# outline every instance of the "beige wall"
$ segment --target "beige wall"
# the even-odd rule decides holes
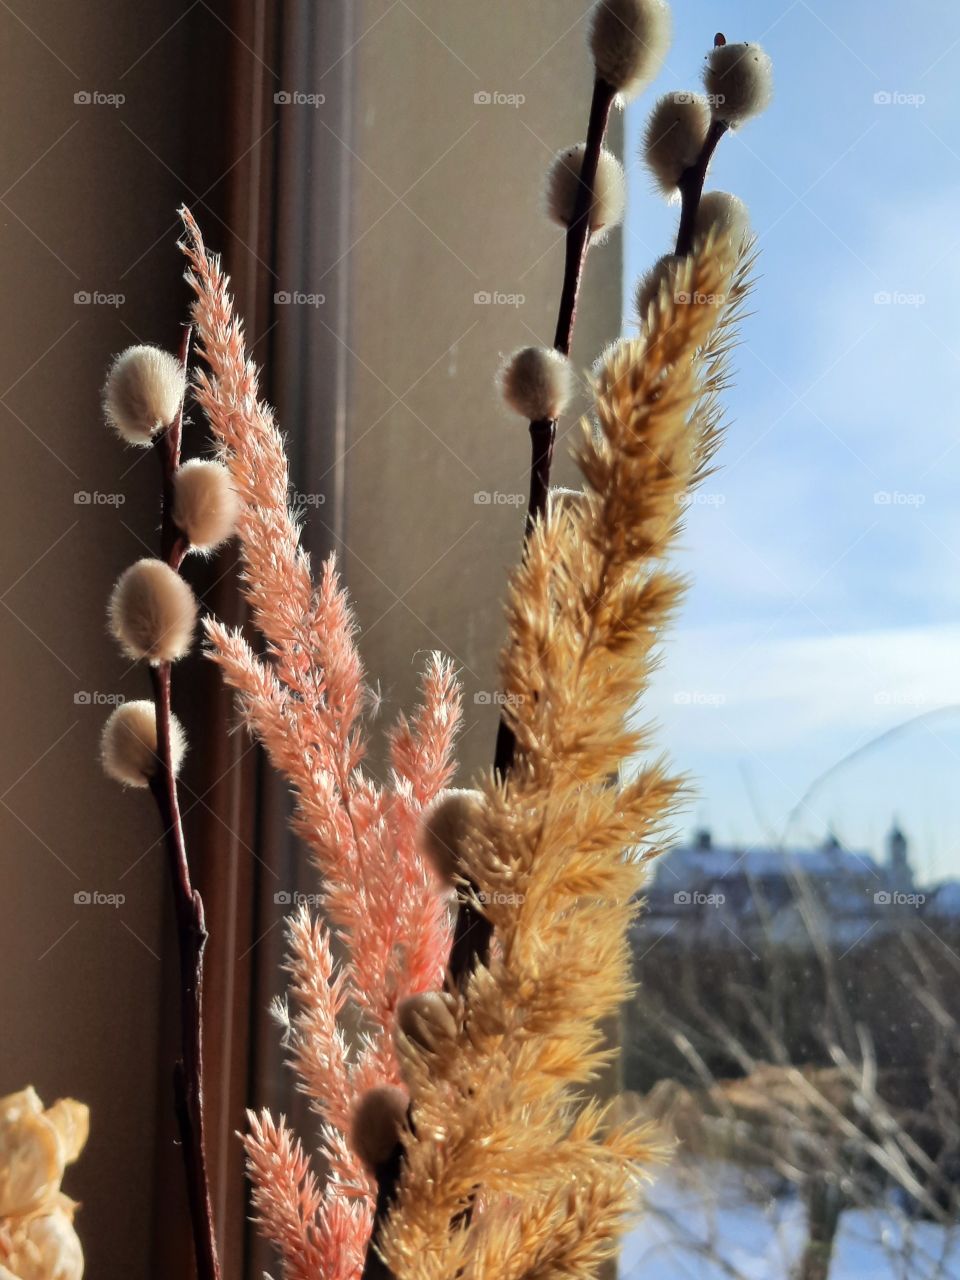
[[[154,1206],[155,1119],[160,1097],[168,1107],[172,1055],[160,1053],[160,1011],[166,882],[150,798],[122,792],[102,776],[97,759],[98,736],[108,708],[76,702],[77,695],[146,695],[145,672],[129,669],[105,634],[105,601],[116,574],[149,547],[157,517],[154,459],[127,452],[100,424],[99,393],[108,356],[136,339],[175,342],[184,299],[173,238],[175,208],[193,184],[188,122],[191,39],[219,50],[219,24],[202,10],[160,39],[183,9],[164,0],[79,6],[67,0],[0,9],[2,112],[0,379],[2,554],[0,561],[2,709],[0,744],[0,1095],[32,1081],[47,1101],[69,1093],[92,1105],[90,1145],[64,1186],[83,1206],[78,1223],[88,1255],[88,1275],[109,1279],[148,1274]],[[75,904],[74,893],[95,890],[127,898],[120,908]],[[120,307],[74,304],[78,290],[127,296]],[[124,93],[123,106],[74,103],[75,92]],[[123,505],[77,504],[77,492],[121,495]],[[163,1206],[171,1218],[180,1207],[179,1185]]]
[[[32,1080],[47,1099],[71,1093],[93,1105],[91,1145],[66,1186],[84,1205],[80,1222],[92,1277],[148,1275],[153,1207],[160,1224],[179,1209],[179,1188],[153,1186],[157,1110],[166,1107],[168,1082],[160,1035],[161,956],[169,923],[160,907],[165,888],[150,803],[103,780],[95,756],[104,709],[75,703],[77,693],[143,695],[143,672],[127,670],[104,635],[103,605],[117,571],[147,548],[154,524],[151,463],[134,461],[100,428],[97,398],[106,357],[133,339],[171,341],[184,301],[172,246],[173,211],[180,199],[201,194],[231,163],[220,128],[221,101],[190,110],[198,60],[236,55],[232,40],[207,9],[153,0],[85,6],[50,0],[16,16],[0,11],[4,105],[0,251],[5,289],[0,375],[4,452],[0,489],[3,517],[0,628],[3,700],[0,751],[0,1095]],[[364,633],[363,650],[391,714],[412,701],[423,650],[440,646],[458,660],[467,694],[466,771],[490,762],[496,711],[474,699],[493,690],[505,574],[517,557],[524,513],[514,505],[474,503],[475,493],[526,494],[526,426],[503,412],[492,382],[501,351],[552,337],[562,266],[562,239],[540,213],[540,183],[550,154],[583,135],[591,83],[582,38],[583,0],[371,3],[353,5],[352,109],[322,116],[351,184],[346,213],[347,257],[334,254],[283,286],[322,292],[336,279],[347,294],[319,319],[332,332],[346,391],[345,456],[322,486],[331,500],[314,518],[309,540],[320,550],[338,539]],[[591,258],[574,360],[585,369],[618,326],[620,247],[617,236]],[[217,189],[201,208],[210,241],[244,255],[216,219]],[[74,105],[78,89],[126,93],[123,108]],[[127,295],[120,309],[73,304],[78,289]],[[127,895],[120,909],[75,905],[80,889]],[[313,429],[331,449],[336,416],[325,422],[285,421],[293,437]],[[481,90],[526,96],[522,107],[474,104]],[[122,494],[123,506],[74,503],[77,491]],[[522,306],[476,305],[478,292],[525,295]],[[558,474],[572,475],[561,443]]]
[[[381,678],[390,711],[411,703],[423,649],[442,647],[459,662],[466,694],[467,730],[461,753],[465,771],[491,764],[497,710],[474,701],[496,689],[495,658],[503,637],[501,605],[507,571],[518,558],[524,508],[474,502],[478,492],[526,496],[529,447],[526,425],[503,408],[493,382],[501,354],[528,343],[552,343],[562,275],[563,236],[541,213],[542,178],[554,151],[584,137],[592,80],[584,38],[584,0],[521,5],[512,0],[489,0],[482,6],[430,0],[413,7],[377,0],[362,7],[365,36],[357,46],[357,83],[364,86],[351,145],[356,152],[350,335],[351,408],[346,466],[345,563],[365,628],[363,648],[372,673]],[[619,327],[621,248],[619,232],[591,256],[573,355],[577,369],[586,370]],[[573,419],[562,425],[555,474],[568,482],[574,478],[569,455]],[[475,104],[477,92],[524,95],[522,106]],[[474,304],[479,292],[524,295],[521,306]],[[620,120],[617,115],[612,139],[619,146]]]

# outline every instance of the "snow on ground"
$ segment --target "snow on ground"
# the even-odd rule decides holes
[[[732,1166],[704,1161],[679,1163],[661,1172],[645,1197],[648,1206],[640,1223],[628,1238],[621,1259],[620,1280],[791,1280],[805,1237],[804,1210],[796,1195],[776,1196]],[[929,1222],[910,1220],[892,1207],[873,1211],[854,1210],[844,1213],[828,1280],[960,1280],[960,1226],[950,1231]]]

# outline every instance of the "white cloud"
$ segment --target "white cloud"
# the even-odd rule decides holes
[[[849,734],[875,735],[920,714],[960,703],[960,626],[929,626],[783,638],[760,627],[752,630],[742,626],[690,629],[679,632],[669,644],[645,708],[661,720],[672,750],[725,750],[734,753],[803,749],[819,734],[840,729]]]

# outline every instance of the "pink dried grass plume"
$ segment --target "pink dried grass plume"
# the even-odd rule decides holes
[[[245,1139],[261,1228],[283,1254],[287,1276],[359,1276],[372,1223],[374,1182],[346,1141],[355,1105],[368,1090],[400,1082],[394,1039],[397,1006],[407,997],[440,987],[450,943],[450,924],[442,887],[416,847],[421,813],[453,776],[452,749],[460,718],[459,688],[450,662],[433,654],[422,677],[422,703],[409,718],[401,716],[389,736],[391,776],[388,786],[377,785],[361,768],[367,746],[362,714],[372,702],[355,641],[356,621],[331,556],[315,584],[297,520],[288,507],[289,472],[281,435],[269,407],[260,399],[256,369],[246,356],[242,329],[218,260],[206,252],[196,222],[183,210],[198,348],[207,368],[196,376],[195,389],[239,499],[237,530],[245,594],[267,651],[259,656],[241,632],[206,620],[210,653],[237,694],[244,721],[290,784],[296,800],[293,824],[322,876],[324,923],[301,911],[288,925],[290,1007],[280,1010],[292,1063],[322,1123],[321,1153],[329,1173],[320,1193],[301,1150],[284,1128],[262,1118]],[[348,1005],[351,1023],[363,1029],[358,1048],[349,1046],[340,1024]],[[331,949],[331,929],[347,957],[336,970]],[[313,1266],[340,1251],[335,1271]]]
[[[244,1139],[253,1187],[254,1219],[281,1253],[286,1280],[353,1280],[362,1270],[366,1238],[369,1233],[369,1216],[361,1205],[348,1202],[334,1202],[322,1193],[298,1138],[289,1130],[283,1117],[276,1123],[266,1111],[259,1116],[248,1111],[249,1132]]]

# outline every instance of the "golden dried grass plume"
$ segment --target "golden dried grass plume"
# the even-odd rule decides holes
[[[635,915],[647,857],[656,852],[684,784],[660,760],[648,763],[621,789],[609,784],[623,761],[650,753],[650,733],[632,718],[654,664],[656,645],[682,594],[683,582],[665,563],[681,524],[688,492],[707,472],[721,426],[719,400],[747,287],[748,259],[711,234],[678,269],[676,292],[661,291],[641,339],[616,345],[602,365],[595,385],[597,423],[584,422],[577,457],[585,481],[583,498],[575,504],[555,504],[537,527],[511,582],[508,605],[509,637],[501,659],[501,685],[518,746],[508,783],[486,779],[482,814],[459,853],[483,911],[495,925],[498,944],[488,964],[477,968],[457,1011],[458,1036],[438,1049],[406,1041],[401,1060],[413,1107],[404,1172],[394,1209],[381,1236],[382,1255],[397,1280],[586,1278],[612,1252],[636,1201],[637,1179],[664,1149],[651,1125],[614,1123],[608,1111],[582,1101],[581,1091],[607,1060],[601,1025],[631,991],[628,929]],[[473,1212],[478,1186],[483,1188],[482,1212]]]

